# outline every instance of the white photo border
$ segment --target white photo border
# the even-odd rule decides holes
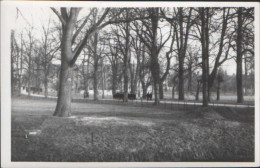
[[[259,74],[260,76],[259,69],[259,48],[260,44],[259,41],[260,37],[259,30],[259,9],[260,3],[256,2],[149,2],[145,2],[117,1],[113,2],[97,1],[93,2],[87,1],[17,1],[1,1],[1,93],[1,163],[1,167],[55,167],[61,167],[65,168],[70,167],[256,167],[260,166],[259,161],[259,153],[260,149],[259,144],[259,128],[260,114],[259,103],[260,99],[259,94]],[[61,7],[59,6],[68,7],[74,6],[75,7],[167,7],[171,6],[176,7],[254,7],[255,9],[255,72],[255,162],[83,162],[59,162],[61,163],[53,162],[11,162],[11,106],[10,61],[10,31],[12,26],[8,17],[9,9],[16,7],[40,7],[38,6],[45,7]]]

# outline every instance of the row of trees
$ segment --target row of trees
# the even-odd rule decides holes
[[[14,93],[15,85],[17,85],[18,91],[21,95],[21,88],[26,86],[28,90],[28,94],[31,95],[31,87],[34,86],[39,89],[42,82],[44,84],[45,96],[46,98],[48,95],[48,86],[50,78],[56,75],[53,69],[55,68],[52,62],[55,58],[58,58],[59,50],[60,49],[59,44],[57,40],[57,29],[51,28],[51,23],[50,19],[46,25],[41,25],[41,29],[36,32],[35,28],[31,25],[28,25],[28,27],[19,33],[17,33],[12,29],[11,36],[11,67],[12,93]],[[40,34],[40,38],[35,38],[36,34]]]
[[[12,63],[17,69],[21,69],[23,55],[28,59],[26,74],[30,80],[33,69],[37,68],[37,60],[46,77],[44,85],[47,89],[50,70],[54,58],[61,60],[59,79],[59,91],[57,104],[54,115],[59,116],[70,116],[71,88],[73,76],[73,69],[77,68],[81,72],[86,91],[88,87],[90,78],[93,82],[94,97],[97,101],[98,83],[98,76],[100,70],[103,72],[105,65],[110,65],[111,75],[111,87],[114,94],[118,88],[119,82],[123,80],[124,101],[127,102],[128,88],[134,93],[140,83],[145,97],[148,87],[152,85],[155,104],[159,104],[164,94],[163,84],[167,78],[171,77],[173,88],[177,88],[179,100],[185,100],[185,83],[188,83],[188,91],[192,91],[192,83],[196,78],[197,84],[197,96],[202,86],[203,100],[203,106],[207,106],[210,99],[210,94],[214,85],[218,88],[223,80],[219,68],[229,60],[235,60],[237,67],[236,77],[237,93],[237,102],[243,102],[243,78],[254,72],[254,8],[109,8],[101,9],[93,8],[84,10],[80,8],[50,8],[58,16],[60,24],[49,21],[48,27],[42,26],[42,39],[36,43],[30,34],[32,31],[28,30],[26,44],[22,42],[25,38],[21,37],[20,46],[12,32]],[[37,55],[32,65],[31,55]],[[101,73],[103,81],[105,73]],[[81,9],[85,13],[80,15]]]

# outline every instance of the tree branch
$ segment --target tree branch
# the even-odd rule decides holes
[[[74,35],[72,39],[72,44],[73,44],[76,38],[87,22],[92,13],[93,13],[94,9],[92,9],[88,16],[87,16],[82,24],[81,24],[79,28]]]
[[[66,22],[63,18],[55,8],[51,7],[51,9],[58,17],[64,26],[66,23]]]

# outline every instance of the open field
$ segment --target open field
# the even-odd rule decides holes
[[[141,107],[104,104],[82,103],[72,103],[72,116],[67,118],[52,117],[56,103],[54,100],[42,100],[24,99],[12,98],[12,136],[11,140],[12,156],[12,161],[103,161],[254,161],[254,113],[253,108],[237,109],[229,108],[225,107],[221,108],[210,108],[194,107],[193,109],[179,110],[171,110],[148,107]],[[27,134],[28,138],[24,138]]]
[[[220,95],[220,99],[218,102],[216,99],[216,94],[217,93],[213,92],[211,94],[211,102],[214,103],[228,103],[237,104],[237,95],[234,93],[223,93]],[[190,101],[201,102],[202,100],[202,93],[199,94],[199,101],[195,101],[195,93],[191,94],[192,93],[185,93],[185,101]],[[242,104],[248,104],[253,105],[255,100],[255,99],[254,95],[244,95],[244,103]],[[72,94],[72,98],[75,99],[83,99],[84,95],[83,94],[84,91],[78,92],[73,91]],[[172,95],[171,90],[167,90],[169,91],[164,91],[164,99],[162,100],[172,100]],[[53,91],[48,93],[49,97],[57,97],[57,92],[55,91]],[[113,99],[113,96],[110,94],[105,93],[104,98],[107,99]],[[42,92],[40,93],[35,93],[35,96],[39,96],[44,97],[44,93]],[[93,92],[92,89],[89,95],[89,99],[93,99]],[[99,99],[102,99],[102,92],[103,91],[99,90],[100,94],[98,96]],[[174,101],[177,101],[178,99],[178,92],[176,92]],[[28,94],[25,90],[22,92],[24,96]],[[138,97],[138,93],[137,95],[137,99],[141,99]]]

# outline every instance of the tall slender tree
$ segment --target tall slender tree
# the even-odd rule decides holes
[[[243,94],[243,80],[242,63],[242,38],[243,40],[242,33],[242,28],[243,24],[242,19],[243,8],[241,7],[239,7],[237,13],[237,37],[236,39],[237,55],[236,61],[237,65],[236,73],[237,87],[237,101],[238,103],[242,103],[244,101]]]

